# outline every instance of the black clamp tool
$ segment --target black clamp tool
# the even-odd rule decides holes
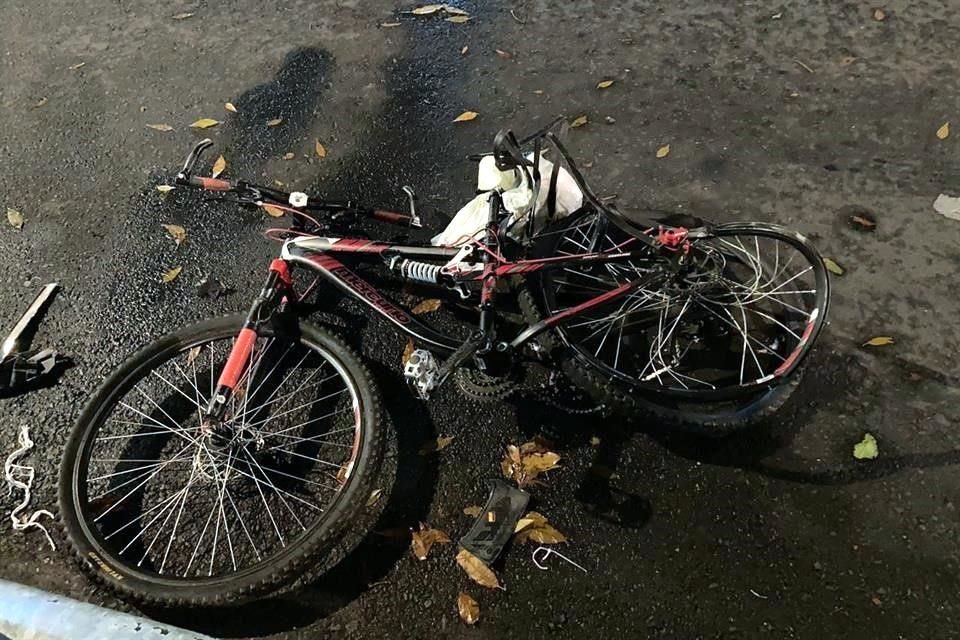
[[[48,348],[29,351],[19,351],[19,340],[31,327],[34,321],[59,286],[55,283],[50,283],[43,288],[0,345],[0,392],[12,391],[51,372],[59,361],[57,351]]]

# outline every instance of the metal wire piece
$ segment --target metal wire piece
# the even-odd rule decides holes
[[[17,464],[17,460],[29,451],[34,444],[29,435],[28,426],[22,426],[19,436],[20,447],[8,456],[4,464],[4,474],[8,487],[8,492],[18,489],[24,492],[23,500],[12,511],[10,516],[14,530],[24,530],[30,528],[38,528],[43,532],[52,549],[56,550],[55,543],[44,525],[37,521],[42,515],[54,519],[53,514],[47,510],[36,510],[28,517],[19,513],[28,507],[31,496],[31,489],[36,472],[32,466]]]
[[[535,549],[532,554],[533,561],[537,568],[543,570],[549,570],[549,567],[542,564],[551,555],[559,556],[562,560],[576,567],[585,573],[589,573],[587,569],[572,560],[561,553],[551,548],[543,546],[540,546]]]

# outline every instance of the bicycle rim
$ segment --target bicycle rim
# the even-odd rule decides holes
[[[581,361],[621,382],[641,390],[701,400],[737,397],[776,383],[792,373],[809,351],[825,319],[830,284],[820,258],[802,237],[765,224],[730,224],[714,228],[711,235],[691,241],[691,269],[654,289],[639,289],[625,297],[590,310],[558,326],[559,336]],[[663,258],[651,258],[588,266],[569,266],[543,274],[544,310],[553,315],[628,282],[660,270]],[[568,228],[559,238],[554,251],[560,255],[572,255],[586,251],[607,251],[625,246],[631,235],[598,216],[591,216]]]
[[[231,401],[226,423],[236,429],[232,440],[215,443],[200,436],[199,422],[233,342],[235,330],[199,339],[172,353],[165,350],[136,369],[108,398],[84,437],[74,471],[76,510],[90,542],[113,563],[146,580],[179,587],[236,580],[266,568],[295,552],[309,536],[327,524],[327,516],[350,481],[363,432],[359,385],[327,347],[302,337],[293,341],[270,333],[258,337],[245,373]]]

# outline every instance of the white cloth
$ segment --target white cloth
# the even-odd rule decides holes
[[[541,186],[535,207],[531,207],[532,190],[525,180],[519,181],[514,171],[501,172],[496,168],[493,156],[485,156],[478,167],[478,188],[487,191],[479,194],[458,211],[445,230],[431,239],[433,246],[459,246],[478,235],[485,228],[489,210],[489,190],[501,188],[504,207],[511,214],[505,223],[510,229],[509,236],[518,240],[523,237],[529,215],[533,210],[535,232],[541,229],[547,220],[546,202],[549,190],[549,181],[554,164],[541,156],[540,160]],[[570,174],[564,168],[560,168],[556,186],[556,203],[555,218],[560,219],[579,209],[583,202],[583,194]]]

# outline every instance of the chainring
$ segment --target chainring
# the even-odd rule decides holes
[[[515,373],[497,377],[488,375],[474,368],[464,368],[457,369],[455,376],[458,387],[466,396],[481,402],[494,402],[507,399],[515,393],[519,387]]]

